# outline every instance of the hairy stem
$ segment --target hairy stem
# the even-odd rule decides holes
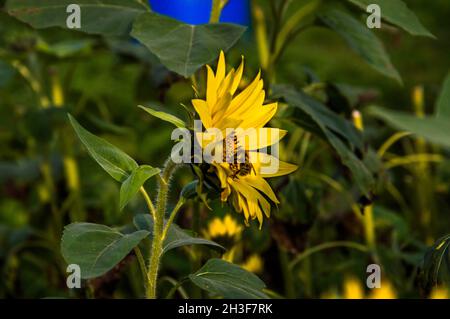
[[[141,251],[139,247],[138,246],[134,248],[134,251],[138,261],[139,267],[143,276],[143,279],[144,281],[147,275],[147,269],[144,258]]]
[[[180,197],[179,201],[178,202],[172,212],[169,218],[164,227],[164,228],[162,236],[163,241],[166,237],[170,227],[174,220],[179,210],[183,205],[185,202],[185,201],[184,197]]]
[[[147,275],[147,290],[146,295],[148,299],[156,299],[156,294],[157,280],[160,261],[162,254],[163,235],[164,227],[164,219],[167,202],[167,198],[170,179],[177,165],[169,158],[166,162],[165,166],[158,179],[159,185],[159,189],[157,197],[157,207],[154,215],[153,238],[149,263]]]
[[[148,194],[144,188],[145,187],[141,186],[140,191],[144,198],[146,202],[148,208],[151,215],[155,216],[156,212],[153,204]]]

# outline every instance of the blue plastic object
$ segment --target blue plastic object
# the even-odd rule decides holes
[[[149,0],[149,3],[153,11],[160,14],[168,16],[183,22],[196,25],[208,23],[212,7],[212,0]],[[246,26],[250,25],[250,0],[229,0],[227,4],[224,8],[221,15],[220,22],[225,22],[238,24]]]

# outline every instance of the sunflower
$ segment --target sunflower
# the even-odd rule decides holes
[[[210,221],[206,233],[206,237],[213,239],[218,238],[224,237],[232,239],[236,242],[240,237],[242,232],[242,228],[231,216],[227,214],[223,219],[217,217]]]
[[[237,70],[231,69],[227,74],[224,53],[220,52],[216,73],[207,64],[207,86],[205,99],[193,99],[192,103],[206,131],[196,134],[197,140],[203,149],[212,144],[219,142],[223,145],[223,150],[219,156],[219,160],[211,162],[211,169],[217,176],[220,181],[221,190],[221,200],[230,202],[236,211],[244,214],[246,225],[250,219],[258,219],[261,228],[264,215],[270,217],[271,205],[269,201],[278,204],[278,199],[265,178],[289,174],[297,169],[296,165],[279,161],[277,157],[266,153],[263,149],[275,145],[287,132],[277,128],[266,128],[265,125],[270,121],[277,111],[277,103],[264,104],[265,94],[260,71],[251,83],[236,95],[242,78],[244,67],[244,57]],[[219,141],[205,132],[217,130],[221,133]],[[270,169],[267,163],[276,163],[276,170]]]
[[[252,272],[258,274],[262,272],[264,263],[261,257],[257,254],[253,254],[240,266],[244,269],[250,272]]]
[[[346,299],[397,299],[397,294],[393,286],[388,280],[382,280],[380,288],[375,288],[371,290],[370,294],[365,294],[364,288],[359,280],[353,277],[349,277],[345,280],[344,285],[343,298]],[[334,299],[338,296],[329,296]]]
[[[449,299],[449,291],[446,287],[442,287],[436,287],[432,290],[430,295],[429,298],[432,299]]]
[[[209,222],[208,226],[205,232],[205,237],[213,240],[221,244],[225,247],[227,247],[227,251],[222,255],[222,259],[227,261],[233,263],[237,252],[238,252],[240,247],[239,242],[241,238],[243,227],[233,218],[228,214],[222,219],[218,217],[213,219]]]

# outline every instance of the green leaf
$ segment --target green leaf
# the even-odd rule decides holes
[[[322,124],[329,129],[345,139],[361,151],[364,149],[362,135],[351,122],[340,116],[331,110],[325,105],[303,92],[295,89],[293,86],[280,84],[273,87],[272,94],[276,97],[284,98],[289,105],[301,110],[314,118],[314,122],[318,126]],[[317,123],[319,119],[321,123]]]
[[[141,240],[148,236],[148,232],[144,230],[137,231],[130,234],[123,234],[114,229],[104,225],[88,223],[74,223],[65,227],[62,238],[61,245],[61,251],[64,258],[68,264],[76,264],[80,266],[81,272],[81,277],[86,279],[101,276],[110,270],[124,258],[132,249],[138,245]]]
[[[7,85],[11,79],[12,79],[16,72],[12,66],[11,66],[6,62],[0,59],[0,88],[1,88]]]
[[[241,36],[246,28],[236,25],[223,23],[217,24],[191,25],[183,23],[168,17],[149,12],[139,16],[134,23],[131,35],[145,45],[152,53],[156,55],[167,68],[177,73],[186,77],[191,75],[202,66],[218,57],[220,50],[228,51]]]
[[[132,171],[130,175],[122,184],[120,190],[120,210],[122,210],[125,206],[131,199],[139,190],[148,179],[154,176],[160,172],[160,169],[152,167],[148,165],[143,165]]]
[[[392,64],[388,55],[381,41],[376,37],[372,31],[356,19],[345,12],[335,9],[330,8],[319,14],[319,17],[322,22],[331,29],[338,33],[357,54],[361,56],[370,66],[379,72],[400,82],[402,81],[399,74]]]
[[[445,80],[439,97],[437,102],[436,111],[436,116],[441,118],[445,118],[450,121],[450,72],[449,72]]]
[[[37,49],[42,52],[55,56],[59,58],[64,58],[89,51],[93,44],[93,41],[89,40],[65,40],[67,41],[63,41],[53,44],[49,44],[43,41],[38,41]]]
[[[236,298],[239,299],[243,298],[248,299],[259,299],[268,298],[268,296],[261,291],[265,288],[265,284],[255,275],[234,264],[228,262],[221,259],[210,259],[203,267],[193,274],[189,275],[190,280],[196,285],[205,290],[213,294],[232,299]]]
[[[163,248],[164,253],[172,249],[188,245],[207,245],[221,250],[225,250],[224,247],[212,241],[202,238],[194,237],[188,233],[188,231],[181,229],[177,224],[172,224],[167,234],[166,240],[164,241]]]
[[[434,37],[421,23],[417,17],[407,6],[403,1],[399,0],[348,0],[352,3],[359,7],[365,11],[370,4],[376,4],[380,6],[381,10],[381,18],[391,23],[400,27],[406,31],[413,35],[423,36]]]
[[[198,182],[199,184],[198,180],[194,180],[186,185],[187,186],[184,186],[180,194],[180,195],[186,199],[192,199],[196,197],[197,196]]]
[[[373,189],[375,185],[374,179],[370,171],[364,163],[363,161],[359,160],[357,156],[350,150],[348,148],[337,135],[328,130],[324,130],[328,141],[334,148],[337,152],[342,161],[343,164],[349,168],[356,183],[360,189],[367,197],[371,198],[371,194]]]
[[[151,115],[158,118],[162,120],[170,123],[174,125],[179,128],[184,128],[186,127],[186,123],[184,121],[173,115],[165,112],[159,111],[157,111],[151,108],[140,105],[137,106],[142,109]]]
[[[348,144],[362,153],[363,147],[362,136],[351,123],[334,113],[318,101],[304,93],[296,90],[292,87],[287,85],[277,85],[273,87],[273,94],[275,98],[283,98],[289,106],[294,107],[296,111],[293,121],[300,126],[326,140],[337,152],[342,161],[351,171],[356,182],[365,195],[369,195],[374,185],[374,180],[372,175],[369,170],[361,160],[354,154],[353,149],[349,148]]]
[[[18,19],[29,24],[35,28],[60,27],[67,28],[66,20],[71,14],[66,12],[67,8],[70,4],[76,4],[80,6],[81,12],[81,28],[76,30],[94,34],[113,35],[127,35],[130,31],[133,20],[140,14],[147,11],[149,9],[138,0],[79,0],[75,1],[71,0],[8,0],[6,3],[6,9],[10,15],[14,16]]]
[[[69,114],[69,119],[78,136],[87,149],[89,153],[105,171],[109,174],[116,180],[121,182],[125,181],[134,170],[138,168],[138,165],[132,158],[122,151],[106,141],[92,134],[85,129]]]
[[[172,224],[169,229],[167,236],[163,244],[163,253],[175,248],[188,245],[206,245],[211,246],[218,249],[225,250],[224,247],[212,241],[202,238],[194,237],[188,233],[188,231],[181,229],[177,224]],[[140,214],[135,216],[134,221],[133,221],[137,229],[145,230],[151,233],[153,232],[153,219],[147,214]]]
[[[0,34],[0,53],[4,54],[10,49],[12,44],[16,43],[20,43],[25,42],[21,45],[28,49],[34,47],[35,43],[34,41],[39,37],[34,30],[27,25],[8,15],[6,11],[1,8],[0,11],[0,19],[1,23]]]
[[[421,274],[422,283],[426,289],[429,289],[437,284],[439,279],[440,269],[443,261],[445,261],[448,268],[448,272],[447,277],[450,277],[450,249],[449,251],[450,243],[450,235],[446,235],[436,241],[434,245],[430,248],[429,248],[425,254],[423,261],[422,273]]]
[[[307,182],[305,178],[291,178],[287,184],[279,194],[280,200],[283,204],[283,209],[277,212],[277,219],[297,225],[302,225],[302,227],[309,227],[315,222],[320,211],[320,200],[323,195],[323,191],[318,187]],[[304,175],[308,173],[304,171]]]
[[[376,228],[381,230],[385,228],[391,228],[393,232],[397,233],[400,240],[407,237],[409,233],[409,228],[407,223],[400,214],[385,207],[378,205],[374,205],[374,219],[376,224]]]
[[[423,137],[431,142],[447,147],[450,147],[450,136],[448,133],[450,119],[443,117],[428,117],[420,118],[404,112],[394,111],[375,106],[372,106],[367,109],[372,115],[381,119],[395,128],[404,131],[408,131]]]

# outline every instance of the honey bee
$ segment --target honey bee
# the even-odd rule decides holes
[[[252,171],[256,174],[256,172],[253,165],[250,163],[240,163],[239,166],[238,170],[237,170],[233,173],[232,178],[234,178],[238,175],[243,176],[250,175]]]
[[[245,159],[244,163],[238,163],[237,160],[234,163],[230,164],[230,168],[233,172],[234,173],[230,176],[234,179],[239,175],[240,176],[244,176],[248,175],[252,173],[252,170],[256,175],[256,172],[252,163],[250,163],[248,151],[245,151]]]
[[[254,166],[250,163],[248,150],[243,152],[245,157],[243,163],[239,162],[239,155],[242,155],[242,148],[239,144],[238,139],[236,135],[234,135],[232,141],[231,138],[226,140],[224,156],[224,161],[229,163],[232,173],[231,177],[234,179],[238,176],[245,176],[251,174],[252,171],[256,173]]]

